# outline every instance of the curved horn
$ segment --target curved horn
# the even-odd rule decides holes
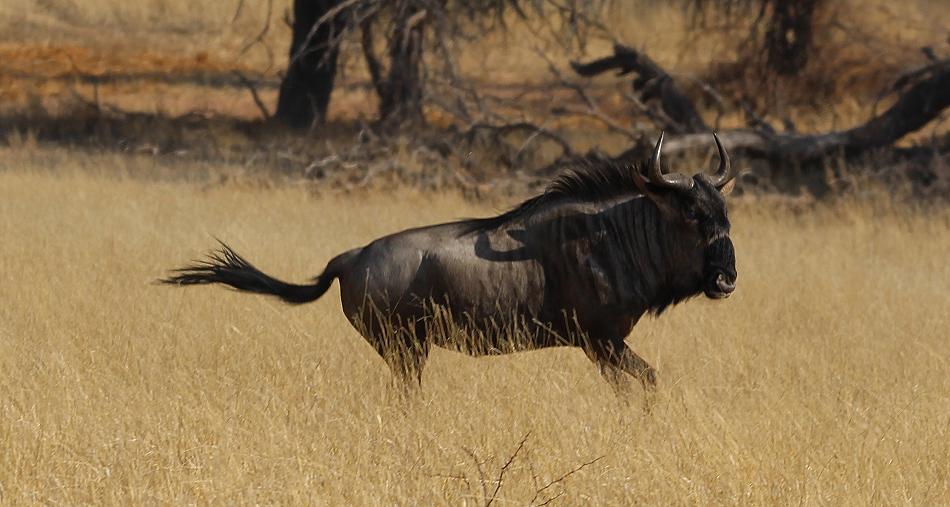
[[[720,165],[717,171],[712,177],[711,182],[717,189],[721,189],[723,187],[738,175],[738,170],[733,167],[728,155],[717,134],[713,133],[714,138],[718,149],[720,161]]]
[[[663,174],[660,163],[661,151],[665,132],[661,132],[655,147],[648,167],[649,175],[649,179],[652,184],[662,187],[683,190],[688,190],[692,188],[693,184],[692,178],[678,173],[667,174]]]

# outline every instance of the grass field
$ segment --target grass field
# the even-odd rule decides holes
[[[391,392],[389,372],[342,316],[336,287],[315,304],[297,307],[217,288],[176,289],[153,284],[168,269],[198,256],[220,236],[262,269],[285,279],[302,280],[318,273],[333,254],[399,228],[497,211],[504,203],[476,204],[453,195],[397,190],[343,196],[289,184],[263,184],[240,178],[213,184],[186,177],[200,167],[161,168],[154,158],[88,154],[51,149],[3,148],[0,154],[0,504],[481,504],[493,496],[495,505],[661,504],[940,505],[950,503],[950,262],[950,210],[909,208],[882,197],[822,204],[807,208],[747,198],[732,205],[739,274],[737,294],[725,302],[693,300],[637,327],[627,341],[659,369],[661,385],[652,413],[644,414],[637,390],[624,405],[578,350],[559,349],[480,359],[437,350],[429,362],[419,396],[404,404]]]
[[[377,109],[356,40],[347,42],[325,132],[308,136],[269,132],[253,122],[261,114],[235,72],[257,81],[263,102],[273,112],[290,33],[282,18],[293,1],[193,0],[7,0],[0,3],[0,505],[310,504],[321,505],[774,505],[950,505],[950,206],[921,204],[854,183],[848,196],[820,202],[747,194],[731,201],[739,273],[737,293],[727,301],[694,300],[638,324],[627,343],[659,370],[660,388],[648,414],[639,388],[621,401],[579,350],[558,349],[479,359],[437,349],[429,358],[420,393],[406,401],[393,391],[386,365],[343,318],[336,286],[318,302],[298,307],[214,287],[179,289],[155,284],[168,270],[200,256],[221,237],[268,274],[299,282],[318,274],[333,255],[404,227],[495,213],[516,203],[508,179],[485,182],[486,202],[394,184],[401,174],[358,167],[349,175],[366,186],[344,194],[335,182],[302,179],[310,162],[347,145]],[[775,97],[801,133],[842,129],[866,121],[896,77],[927,62],[922,45],[943,56],[950,13],[944,0],[825,2],[815,41],[818,56]],[[747,45],[747,27],[713,16],[707,29],[690,23],[683,6],[638,0],[612,3],[605,12],[613,37],[643,50],[689,87],[707,78],[727,92],[741,79],[728,73]],[[526,99],[526,112],[545,116],[559,98],[546,87],[553,77],[534,50],[541,45],[565,72],[569,60],[599,57],[611,51],[606,39],[566,49],[532,33],[540,24],[513,22],[511,31],[457,44],[460,75],[498,94],[543,90],[537,105]],[[602,77],[589,83],[592,95],[623,124],[640,122],[623,99],[630,77]],[[630,144],[576,119],[551,120],[578,142],[618,153]],[[410,151],[381,160],[410,168],[405,180],[452,179],[457,167],[434,168]],[[901,142],[926,142],[950,128],[939,119]],[[738,114],[725,114],[722,128],[744,125]],[[486,176],[505,171],[483,163]],[[710,123],[718,112],[701,104]]]

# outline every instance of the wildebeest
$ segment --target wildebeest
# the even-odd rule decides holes
[[[394,374],[410,385],[421,381],[421,374],[430,346],[457,346],[473,355],[562,345],[580,346],[614,384],[627,372],[648,387],[656,386],[655,369],[625,345],[625,337],[646,312],[658,314],[671,305],[701,293],[713,299],[727,298],[734,290],[737,275],[724,196],[731,190],[736,174],[718,137],[714,135],[720,158],[719,170],[713,175],[665,174],[661,168],[662,133],[647,164],[599,161],[576,167],[558,176],[543,193],[498,216],[432,225],[398,232],[336,256],[310,285],[289,284],[264,274],[223,244],[209,259],[178,270],[163,282],[174,284],[222,283],[240,290],[276,296],[286,302],[298,304],[316,300],[326,292],[335,278],[340,280],[342,306],[347,318],[386,360]],[[434,322],[438,310],[467,331],[468,342],[461,346]],[[526,331],[516,344],[509,346],[514,326]]]

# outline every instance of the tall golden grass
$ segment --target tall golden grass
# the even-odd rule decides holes
[[[198,256],[220,236],[267,272],[296,281],[315,275],[333,254],[403,227],[498,211],[451,195],[398,190],[339,196],[288,184],[200,183],[187,176],[205,168],[186,165],[163,167],[156,159],[21,148],[0,151],[0,504],[481,504],[494,497],[495,505],[556,504],[727,504],[936,505],[950,503],[950,262],[950,209],[913,209],[881,197],[805,207],[742,199],[732,205],[739,274],[737,295],[724,302],[693,300],[636,327],[628,342],[660,370],[660,390],[651,414],[644,414],[636,391],[622,404],[579,350],[557,349],[478,359],[436,350],[428,363],[421,392],[406,404],[392,394],[387,367],[342,317],[336,288],[314,304],[297,307],[217,288],[176,289],[153,284],[167,269]]]

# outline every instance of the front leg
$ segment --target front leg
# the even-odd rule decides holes
[[[640,380],[645,389],[650,390],[655,390],[657,383],[657,375],[656,370],[641,357],[629,348],[625,346],[623,350],[620,362],[620,368],[625,372]]]
[[[628,347],[622,338],[593,341],[585,350],[589,358],[595,362],[606,380],[619,391],[623,390],[623,385],[625,381],[624,373],[629,374],[640,381],[646,391],[652,391],[656,390],[657,378],[656,370]]]

